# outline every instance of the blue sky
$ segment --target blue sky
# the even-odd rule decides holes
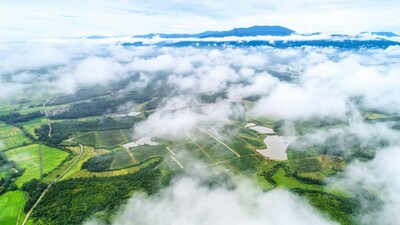
[[[257,25],[281,25],[302,32],[313,32],[317,31],[345,33],[354,33],[362,31],[391,31],[400,33],[400,0],[394,0],[301,0],[245,0],[224,0],[212,1],[174,0],[170,1],[156,0],[56,0],[0,0],[0,39],[60,38],[93,35],[123,35],[140,34],[152,32],[163,32],[192,33],[207,30],[218,30]]]

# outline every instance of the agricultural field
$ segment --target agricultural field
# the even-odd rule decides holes
[[[116,130],[98,131],[94,131],[86,133],[85,133],[74,138],[72,139],[84,145],[94,146],[96,148],[112,148],[127,142],[131,141],[132,139],[131,137],[133,133],[133,131],[129,129],[124,129],[126,130]]]
[[[18,148],[6,151],[6,154],[9,159],[15,161],[18,167],[26,169],[22,176],[16,179],[15,183],[20,187],[21,187],[23,183],[27,182],[35,178],[39,179],[56,168],[70,155],[66,152],[55,148],[37,144],[33,144],[28,146]]]
[[[26,137],[21,129],[12,126],[0,121],[0,150],[5,150],[13,148],[32,143],[32,141],[27,137]]]
[[[25,215],[23,212],[23,208],[25,204],[25,196],[24,192],[20,191],[11,191],[1,195],[0,196],[0,211],[1,209],[0,218],[0,224],[5,225],[11,225],[20,224],[22,221]]]

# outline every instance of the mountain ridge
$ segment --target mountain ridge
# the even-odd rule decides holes
[[[200,38],[219,37],[223,37],[234,36],[238,37],[255,36],[288,36],[297,32],[288,28],[276,25],[271,26],[267,25],[256,25],[251,27],[243,28],[235,28],[230,30],[222,31],[207,31],[199,33],[192,34],[178,33],[169,33],[171,34],[163,33],[152,33],[140,35],[135,35],[131,37],[138,38],[152,38],[158,36],[162,38]]]

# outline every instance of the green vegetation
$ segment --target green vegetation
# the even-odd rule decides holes
[[[38,139],[38,135],[35,133],[35,129],[39,129],[41,126],[46,125],[47,125],[47,119],[43,118],[38,118],[25,122],[17,124],[20,126],[33,137],[35,138],[33,139]]]
[[[64,151],[55,148],[37,144],[33,144],[28,146],[27,146],[10,150],[6,152],[7,157],[11,160],[15,161],[19,168],[24,168],[25,172],[14,182],[20,187],[21,187],[23,183],[27,182],[35,178],[39,179],[43,177],[43,175],[48,173],[53,170],[59,165],[68,157],[68,153]]]
[[[27,213],[32,207],[39,198],[43,191],[47,188],[47,184],[41,182],[36,179],[32,179],[32,180],[26,183],[24,183],[21,189],[26,192],[27,192],[29,197],[24,208],[24,212]]]
[[[75,120],[64,121],[55,123],[52,123],[52,130],[51,137],[48,136],[49,127],[46,124],[39,129],[34,130],[38,135],[40,140],[47,144],[52,146],[60,144],[62,141],[67,139],[78,132],[102,131],[106,130],[127,129],[131,128],[138,119],[130,117],[124,117],[118,118],[107,117],[103,118],[83,121]]]
[[[109,149],[130,141],[131,141],[131,137],[133,133],[134,132],[130,129],[127,129],[123,130],[116,130],[98,131],[94,131],[86,133],[74,138],[74,140],[78,142],[84,144],[82,145],[92,146],[96,148],[105,148]]]
[[[86,169],[91,172],[98,172],[110,170],[111,165],[114,159],[115,155],[114,153],[107,153],[109,154],[100,155],[93,157],[84,162],[82,166],[82,169]]]
[[[107,177],[95,177],[89,178],[71,179],[56,183],[48,192],[33,211],[32,216],[34,223],[41,224],[80,224],[89,217],[98,212],[109,214],[114,212],[118,209],[120,205],[128,199],[133,191],[142,191],[149,194],[155,193],[166,181],[163,181],[162,173],[155,168],[158,163],[153,163],[145,167],[135,173],[121,176]]]
[[[22,220],[24,216],[23,212],[23,208],[25,204],[25,196],[24,192],[20,191],[10,191],[2,195],[0,195],[0,224],[5,225],[15,225],[17,221],[22,221]]]
[[[44,116],[45,115],[41,112],[37,111],[38,112],[34,112],[27,114],[23,115],[19,113],[11,113],[6,115],[0,116],[0,120],[5,122],[9,124],[13,124],[25,122]]]
[[[68,103],[75,102],[100,96],[107,95],[109,94],[105,88],[101,88],[97,86],[96,87],[84,88],[77,90],[75,93],[71,94],[63,95],[53,98],[52,101],[47,105],[59,105]]]
[[[60,113],[51,116],[50,118],[55,119],[73,119],[91,116],[99,116],[108,113],[114,113],[118,111],[119,107],[127,102],[132,101],[139,103],[143,103],[151,100],[151,96],[139,94],[135,92],[132,92],[125,95],[117,97],[111,98],[94,98],[90,100],[92,101],[86,102],[82,102],[71,104],[68,109]]]
[[[264,171],[262,175],[267,183],[276,187],[282,187],[287,188],[303,196],[307,197],[312,205],[321,210],[329,215],[335,220],[345,225],[354,224],[357,211],[360,207],[356,199],[347,197],[343,190],[335,190],[326,186],[322,179],[328,175],[332,174],[332,166],[342,166],[344,161],[332,156],[321,156],[316,158],[294,159],[290,159],[286,162],[279,162],[267,161],[267,163],[263,165],[262,171]],[[319,173],[321,176],[310,176],[309,173]],[[310,167],[303,165],[308,163]]]
[[[94,215],[100,215],[109,223],[111,216],[135,192],[144,192],[150,195],[169,182],[172,176],[186,170],[216,170],[221,166],[226,169],[221,180],[210,178],[210,187],[217,183],[230,184],[224,176],[239,174],[256,180],[265,191],[278,187],[289,189],[308,199],[312,205],[326,213],[343,225],[355,224],[354,217],[358,212],[359,204],[351,193],[326,184],[324,179],[335,174],[340,174],[348,162],[355,158],[366,160],[373,158],[377,147],[385,146],[387,142],[376,140],[362,144],[355,134],[345,132],[341,134],[333,135],[323,142],[318,144],[306,142],[301,135],[320,130],[325,130],[346,125],[341,121],[329,119],[323,120],[291,121],[293,127],[300,136],[288,149],[288,159],[284,162],[276,162],[267,160],[255,150],[266,148],[264,141],[265,135],[244,127],[247,122],[275,128],[279,135],[283,133],[286,122],[267,118],[236,119],[216,132],[200,129],[187,133],[183,133],[180,140],[151,139],[160,144],[156,146],[144,145],[127,149],[120,145],[131,141],[132,127],[154,111],[163,101],[163,96],[169,92],[168,88],[146,87],[145,94],[139,94],[134,91],[122,91],[117,93],[125,84],[121,83],[107,89],[94,87],[80,90],[75,94],[59,96],[48,100],[46,104],[51,117],[52,130],[50,138],[46,117],[41,113],[45,99],[20,99],[11,105],[0,102],[0,130],[0,158],[0,224],[16,224],[16,219],[22,220],[26,211],[30,209],[46,187],[63,173],[77,158],[80,151],[79,143],[85,145],[82,155],[71,169],[57,183],[53,184],[42,200],[34,210],[28,224],[80,224]],[[141,117],[119,117],[109,115],[119,111],[122,105],[130,101],[137,103],[135,110],[142,111]],[[395,127],[399,117],[375,112],[364,114],[367,121],[392,121]],[[205,104],[216,102],[218,98],[224,98],[227,93],[213,93],[199,96],[199,101]],[[244,102],[250,108],[259,96],[251,96]],[[63,151],[64,147],[71,152]]]
[[[12,161],[8,160],[4,153],[0,151],[0,195],[8,191],[13,191],[17,189],[18,188],[14,182],[15,178],[19,177],[20,176],[24,173],[25,169],[23,169],[19,170],[16,165],[14,161]]]
[[[31,140],[25,136],[23,131],[20,129],[16,127],[14,127],[3,122],[0,122],[0,150],[5,150],[25,145],[32,143],[32,140]]]

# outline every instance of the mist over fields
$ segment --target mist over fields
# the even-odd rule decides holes
[[[156,110],[143,121],[134,126],[132,137],[154,136],[169,139],[177,139],[185,132],[195,129],[199,125],[207,126],[220,135],[219,129],[230,120],[247,117],[270,117],[283,122],[282,135],[299,137],[292,145],[295,150],[302,151],[302,146],[321,143],[333,138],[337,139],[335,151],[345,155],[352,155],[350,143],[354,140],[368,149],[378,149],[368,161],[355,160],[351,162],[340,176],[329,177],[326,182],[333,185],[339,183],[353,192],[355,197],[361,201],[361,208],[357,216],[361,224],[374,224],[391,225],[400,220],[400,180],[400,143],[399,122],[389,120],[367,121],[363,115],[367,112],[376,112],[391,116],[400,116],[400,46],[392,46],[385,49],[370,48],[351,50],[332,48],[306,47],[279,49],[265,46],[253,47],[236,47],[228,46],[215,48],[135,46],[125,47],[119,44],[77,43],[44,43],[23,42],[0,45],[0,100],[14,96],[18,99],[27,94],[33,98],[41,98],[54,94],[71,94],[83,87],[96,86],[107,88],[116,83],[124,83],[124,90],[134,90],[141,94],[149,86],[165,89],[167,94],[157,102]],[[221,183],[211,188],[201,181],[211,175],[206,172],[194,174],[188,172],[173,180],[171,185],[154,195],[135,194],[113,219],[114,225],[137,224],[177,224],[211,224],[274,224],[278,225],[301,224],[338,224],[327,215],[313,208],[305,199],[287,190],[279,189],[265,192],[244,177],[239,176],[233,181],[235,188]],[[340,125],[322,130],[310,130],[303,132],[296,127],[296,123],[310,120],[331,121]],[[210,103],[205,103],[200,98],[205,95],[212,95],[216,98]],[[119,106],[121,111],[136,104],[133,100]],[[243,99],[254,99],[250,108],[241,103]],[[366,190],[375,193],[378,201],[372,201]],[[102,224],[96,219],[91,219],[85,224]]]

